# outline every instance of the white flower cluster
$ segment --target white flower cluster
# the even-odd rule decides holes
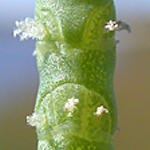
[[[26,18],[25,21],[19,21],[21,22],[16,21],[16,24],[15,22],[17,28],[15,29],[13,33],[13,34],[15,38],[18,34],[19,35],[21,40],[30,38],[35,39],[37,39],[42,40],[44,37],[46,33],[46,31],[44,27],[41,23],[39,23],[33,19],[29,18]]]
[[[104,106],[99,106],[101,107],[97,107],[97,111],[93,114],[99,117],[101,116],[103,112],[108,113],[109,113],[108,109],[104,108]]]
[[[26,118],[27,122],[30,126],[40,126],[44,124],[45,124],[46,120],[46,118],[45,114],[35,113],[34,112],[31,116],[27,116]]]
[[[72,98],[67,100],[69,101],[65,104],[64,109],[64,110],[69,112],[68,115],[68,117],[71,117],[73,112],[74,112],[75,108],[76,110],[77,108],[75,105],[79,103],[79,99]]]
[[[110,31],[115,31],[118,30],[116,31],[124,30],[128,30],[126,31],[131,32],[131,29],[128,23],[121,21],[114,21],[110,20],[108,23],[107,21],[104,27],[106,29]]]
[[[105,24],[105,29],[108,29],[110,31],[114,31],[118,29],[119,27],[119,26],[116,21],[113,21],[111,20]]]

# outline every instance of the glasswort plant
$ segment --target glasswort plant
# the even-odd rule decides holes
[[[129,30],[125,22],[117,22],[115,16],[115,9],[113,0],[36,0],[35,17],[34,19],[26,18],[25,21],[16,22],[16,29],[13,36],[20,35],[21,40],[31,38],[37,40],[34,55],[36,55],[38,68],[40,77],[40,83],[34,112],[31,116],[27,116],[27,122],[32,126],[36,127],[38,138],[38,150],[113,150],[114,148],[113,135],[116,129],[117,121],[117,112],[113,86],[113,81],[116,58],[116,41],[114,36],[116,30],[124,29]]]

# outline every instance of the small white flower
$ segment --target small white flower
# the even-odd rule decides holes
[[[74,99],[74,104],[77,105],[75,104],[79,103],[79,99]]]
[[[72,116],[72,112],[73,113],[76,108],[77,110],[77,107],[75,106],[78,102],[79,104],[79,99],[72,98],[67,100],[69,101],[65,104],[64,109],[64,110],[69,112],[68,115],[69,117]]]
[[[107,21],[104,27],[104,28],[109,30],[110,31],[115,31],[118,30],[116,31],[124,30],[128,30],[126,31],[131,32],[131,30],[129,24],[125,22],[121,21],[114,21],[110,20],[108,23]]]
[[[46,31],[44,25],[42,25],[42,24],[38,22],[33,19],[29,18],[26,18],[25,21],[16,21],[16,28],[13,33],[13,34],[15,38],[18,34],[19,35],[21,40],[30,38],[35,39],[35,38],[38,39],[42,40],[45,36],[46,35]]]
[[[118,29],[119,26],[116,21],[113,21],[111,20],[105,24],[105,29],[108,29],[110,31],[116,31],[114,30]]]
[[[103,112],[108,113],[109,112],[108,109],[107,109],[102,106],[98,107],[97,106],[97,111],[93,114],[99,117],[101,116]]]
[[[46,118],[45,114],[35,113],[34,112],[31,116],[27,116],[26,118],[27,122],[30,126],[40,126],[44,124],[45,124],[46,120]]]

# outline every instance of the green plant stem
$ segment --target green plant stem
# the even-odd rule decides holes
[[[39,140],[38,143],[38,150],[113,150],[114,148],[113,135],[116,129],[117,119],[117,113],[113,85],[113,81],[116,58],[116,42],[114,36],[114,31],[105,31],[104,24],[110,20],[115,20],[115,10],[113,0],[36,0],[35,21],[35,26],[40,26],[36,32],[38,34],[33,33],[35,38],[37,39],[36,48],[37,63],[40,79],[40,84],[33,116],[28,117],[28,121],[32,126],[36,126]]]

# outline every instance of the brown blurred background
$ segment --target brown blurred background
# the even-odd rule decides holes
[[[115,0],[118,20],[123,20],[129,22],[132,30],[131,34],[124,32],[117,33],[117,37],[120,41],[117,50],[117,62],[115,76],[115,87],[116,99],[118,107],[118,114],[119,118],[118,127],[121,129],[115,133],[115,140],[116,150],[149,150],[150,148],[150,94],[150,16],[150,1],[148,0],[140,1],[142,0],[133,0],[129,1],[123,0]],[[34,12],[34,0],[19,1],[19,0],[10,1],[6,0],[2,0],[0,3],[0,73],[0,150],[36,150],[36,135],[35,130],[27,125],[25,119],[26,115],[31,114],[34,106],[38,84],[38,74],[36,66],[36,61],[32,54],[35,47],[35,41],[28,40],[28,41],[19,42],[19,38],[13,39],[12,34],[15,20],[23,19],[28,16],[33,18]]]

